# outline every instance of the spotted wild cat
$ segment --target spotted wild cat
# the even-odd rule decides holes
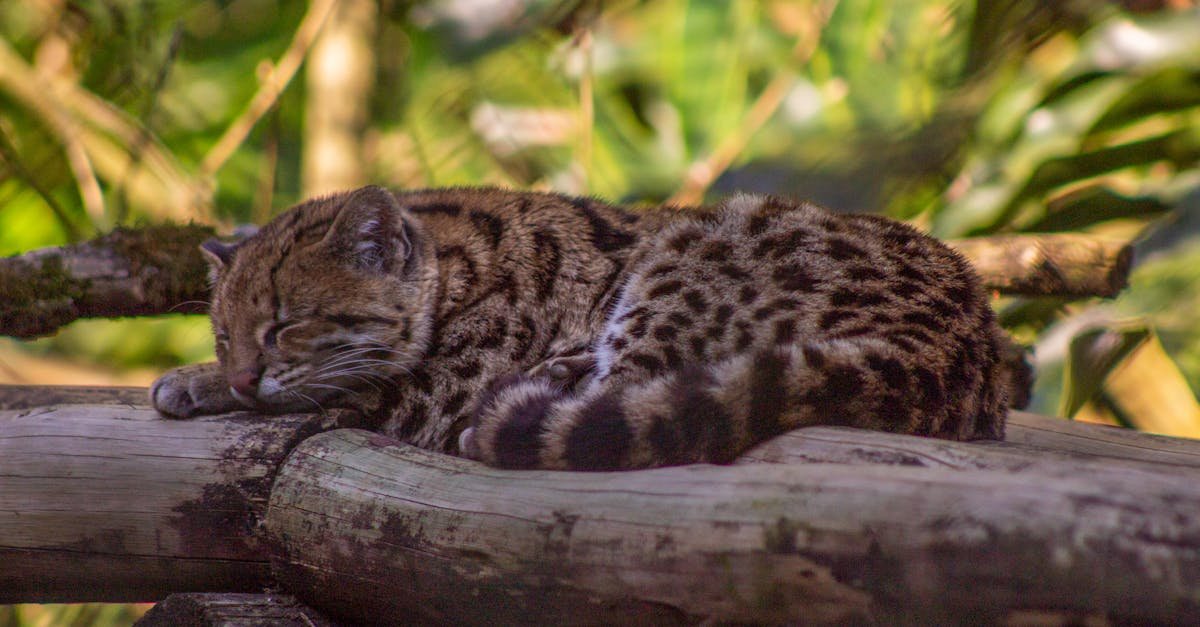
[[[182,417],[253,407],[269,413],[349,406],[376,419],[379,431],[418,446],[475,457],[490,464],[516,468],[620,469],[706,461],[727,462],[752,445],[794,427],[818,424],[840,424],[954,439],[1002,438],[1010,378],[1000,357],[1008,345],[974,273],[960,255],[908,226],[877,216],[832,214],[813,205],[764,196],[737,195],[716,208],[628,210],[589,199],[492,189],[446,189],[399,193],[369,187],[304,202],[264,226],[257,234],[233,246],[212,241],[203,246],[213,270],[212,318],[220,363],[177,368],[154,383],[151,401],[164,414]]]

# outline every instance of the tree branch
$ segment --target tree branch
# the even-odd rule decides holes
[[[204,311],[208,290],[206,266],[196,246],[214,233],[208,228],[195,226],[159,226],[139,229],[121,229],[96,240],[66,247],[43,249],[0,260],[0,294],[7,296],[0,304],[0,334],[26,338],[53,333],[59,327],[81,317],[110,317]],[[1073,234],[980,237],[947,242],[977,267],[986,288],[1010,295],[1114,296],[1127,282],[1132,255],[1129,245]]]
[[[95,240],[59,248],[47,248],[0,260],[0,334],[24,338],[49,334],[80,317],[111,317],[178,312],[201,312],[207,309],[207,267],[196,247],[214,234],[210,228],[195,226],[162,226],[137,229],[120,229]]]
[[[974,265],[987,287],[1006,294],[1036,296],[1058,296],[1077,297],[1090,296],[1113,297],[1126,286],[1132,262],[1132,249],[1128,244],[1079,234],[1062,233],[1058,234],[1007,235],[955,240],[948,242]]]

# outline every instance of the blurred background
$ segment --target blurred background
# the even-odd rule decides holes
[[[910,221],[941,237],[1070,231],[1135,243],[1137,258],[1130,288],[1115,300],[996,299],[1003,322],[1033,352],[1038,374],[1032,410],[1179,436],[1200,437],[1200,288],[1200,11],[1195,0],[1062,1],[872,0],[689,1],[389,0],[5,0],[0,3],[0,256],[87,239],[120,225],[195,221],[229,232],[239,224],[259,223],[306,196],[370,182],[401,188],[483,184],[597,195],[615,201],[701,203],[738,189],[805,197],[839,210],[879,212]],[[0,338],[0,383],[147,384],[166,367],[213,358],[207,319],[180,315],[151,319],[77,322],[53,337],[27,343]],[[145,606],[16,606],[0,609],[0,625],[129,624]]]

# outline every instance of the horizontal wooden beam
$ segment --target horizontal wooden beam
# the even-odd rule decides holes
[[[334,620],[474,622],[503,620],[548,622],[841,621],[1001,622],[1031,616],[1095,617],[1134,623],[1195,623],[1200,616],[1200,443],[1014,412],[1007,442],[954,442],[833,427],[800,429],[753,450],[733,466],[694,466],[621,473],[508,472],[412,447],[371,432],[332,428],[354,424],[354,416],[256,416],[244,413],[187,421],[163,420],[147,408],[126,404],[144,392],[0,386],[0,410],[0,602],[145,601],[181,592],[251,592],[274,584]],[[30,405],[39,396],[49,403],[86,399],[93,404]]]
[[[158,600],[173,592],[218,591],[259,591],[270,582],[268,555],[257,532],[275,474],[285,455],[303,438],[336,425],[335,418],[305,415],[258,418],[246,414],[186,421],[165,420],[149,408],[109,405],[52,405],[0,412],[0,603],[33,602],[126,602]],[[74,397],[82,390],[39,388],[48,402]],[[0,387],[0,404],[17,389]]]

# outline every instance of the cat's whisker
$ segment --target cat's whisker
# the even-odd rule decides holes
[[[314,405],[319,412],[324,415],[327,412],[323,406],[313,398],[294,389],[287,389],[289,393]]]

